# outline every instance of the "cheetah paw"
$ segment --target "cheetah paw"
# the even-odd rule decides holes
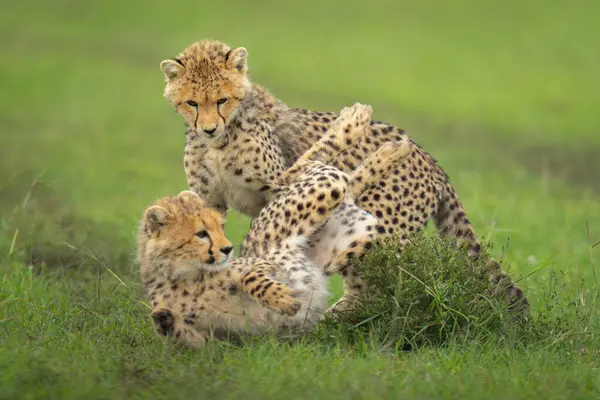
[[[269,308],[274,311],[278,313],[283,315],[294,316],[300,310],[301,306],[301,302],[295,298],[299,294],[294,291],[290,289],[283,289],[278,295],[278,296]]]
[[[297,314],[301,307],[301,302],[291,297],[284,297],[279,299],[276,304],[273,310],[283,315],[293,316]]]
[[[161,309],[157,311],[154,311],[151,315],[156,330],[160,335],[165,336],[172,335],[174,328],[174,317],[171,311],[167,309]]]
[[[378,159],[386,162],[387,163],[393,163],[408,156],[412,148],[412,144],[407,140],[397,141],[398,142],[390,141],[385,143],[376,151],[375,156]]]
[[[360,103],[356,103],[350,107],[346,107],[341,110],[338,117],[335,122],[335,126],[337,127],[338,135],[338,139],[342,140],[347,144],[348,140],[352,141],[356,140],[365,134],[370,124],[372,112],[372,107],[369,105],[365,105]]]

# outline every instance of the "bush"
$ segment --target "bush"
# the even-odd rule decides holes
[[[386,347],[409,349],[427,344],[440,345],[452,340],[463,341],[492,336],[501,338],[520,326],[502,298],[490,294],[487,277],[483,271],[489,256],[483,255],[478,261],[471,261],[466,251],[457,251],[447,239],[417,235],[399,256],[399,242],[397,238],[391,238],[376,246],[355,264],[369,286],[369,291],[359,309],[342,313],[334,318],[329,316],[315,333],[319,335],[328,335],[334,330],[353,341],[368,339]]]

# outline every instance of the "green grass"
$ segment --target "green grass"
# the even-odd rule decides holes
[[[600,241],[600,122],[596,116],[600,97],[597,2],[582,0],[571,2],[530,0],[526,2],[457,1],[286,2],[175,2],[157,5],[139,1],[37,1],[4,3],[0,19],[0,266],[0,398],[174,398],[193,397],[390,398],[597,398],[600,392],[597,303]],[[184,139],[182,122],[161,97],[164,82],[157,64],[199,38],[214,38],[248,48],[251,75],[290,105],[335,110],[357,101],[373,104],[375,117],[400,125],[437,158],[450,175],[479,236],[495,245],[490,252],[510,267],[532,300],[535,325],[549,328],[546,339],[525,335],[518,341],[490,339],[454,340],[408,353],[393,351],[377,342],[382,330],[373,325],[357,339],[352,332],[326,330],[326,335],[292,344],[263,339],[239,348],[216,344],[203,352],[188,351],[163,342],[151,332],[133,261],[133,234],[144,207],[158,197],[185,189],[182,159]],[[228,221],[227,234],[239,243],[249,221],[233,212]]]

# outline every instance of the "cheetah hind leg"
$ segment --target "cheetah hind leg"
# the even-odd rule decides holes
[[[352,263],[352,258],[362,256],[371,246],[375,236],[377,222],[374,217],[368,218],[362,217],[360,213],[350,215],[350,208],[347,215],[354,225],[351,230],[362,233],[354,237],[347,248],[333,257],[331,261],[324,269],[327,274],[341,273],[344,286],[344,296],[327,310],[336,313],[345,311],[354,308],[360,304],[360,299],[367,290],[367,285],[361,278]],[[397,142],[387,142],[374,153],[368,156],[361,165],[352,173],[350,181],[350,189],[352,197],[356,197],[365,190],[374,185],[402,160],[408,156],[412,149],[412,142],[405,140]]]
[[[374,153],[368,156],[363,162],[352,174],[350,178],[350,192],[355,199],[363,192],[371,187],[376,185],[380,180],[388,176],[391,170],[397,166],[398,162],[407,157],[411,152],[413,145],[411,141],[406,139],[398,142],[386,142]]]
[[[412,143],[408,141],[390,142],[385,143],[374,153],[367,157],[351,176],[349,188],[354,198],[358,196],[365,190],[372,186],[376,185],[380,179],[384,178],[391,168],[394,168],[397,163],[408,156],[412,148]],[[355,246],[352,242],[350,247],[335,256],[324,268],[325,273],[330,274],[338,273],[349,264],[350,257],[364,253],[364,248],[366,243],[370,243],[373,235],[364,236],[363,240],[358,241],[363,243]],[[365,212],[361,210],[361,213],[355,214],[351,211],[347,212],[350,219],[354,222],[364,220],[362,216]],[[367,231],[374,231],[372,228]]]
[[[353,143],[368,132],[368,128],[371,120],[372,108],[370,105],[364,105],[360,103],[356,103],[350,107],[346,107],[341,110],[338,117],[330,126],[326,134],[322,137],[297,160],[284,174],[281,180],[283,185],[290,184],[299,175],[307,169],[311,162],[317,161],[327,165],[337,156],[343,154],[344,151],[351,147]]]

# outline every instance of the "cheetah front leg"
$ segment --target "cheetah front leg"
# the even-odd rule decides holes
[[[215,208],[222,214],[226,216],[228,209],[228,205],[221,187],[219,187],[219,181],[215,178],[215,174],[209,167],[206,159],[207,153],[206,145],[202,143],[197,134],[189,133],[185,147],[184,158],[184,165],[185,173],[189,189],[198,194],[204,201],[207,207]]]
[[[263,306],[279,314],[291,316],[295,315],[301,309],[301,303],[295,297],[296,293],[288,286],[271,278],[270,276],[276,267],[262,260],[254,263],[249,271],[242,276],[242,290],[250,297]]]
[[[192,326],[186,325],[181,317],[169,309],[161,308],[152,312],[151,316],[154,329],[159,335],[171,337],[177,342],[189,347],[196,348],[201,348],[205,346],[209,336],[208,332],[201,332],[197,330]]]

